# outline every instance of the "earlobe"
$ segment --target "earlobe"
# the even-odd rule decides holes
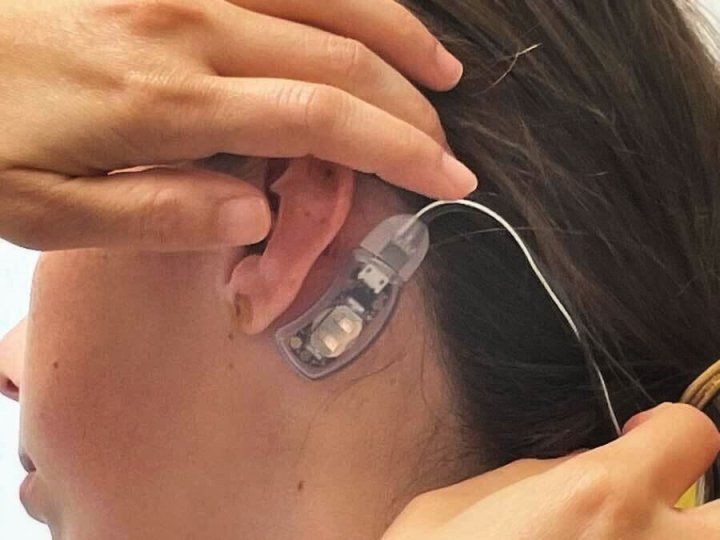
[[[228,284],[229,299],[234,308],[238,324],[245,333],[254,334],[262,332],[276,319],[290,307],[315,262],[335,238],[345,222],[351,207],[354,187],[354,172],[346,168],[310,157],[292,161],[284,174],[270,188],[279,198],[279,208],[275,226],[263,254],[248,256],[241,260],[233,271]]]

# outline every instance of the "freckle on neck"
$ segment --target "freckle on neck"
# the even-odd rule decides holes
[[[297,491],[303,491],[305,484],[304,480],[301,480],[297,485]]]
[[[54,361],[52,364],[53,369],[58,369],[59,367],[59,363],[58,361]]]

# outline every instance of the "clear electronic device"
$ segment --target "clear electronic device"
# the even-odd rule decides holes
[[[495,211],[477,202],[468,200],[432,202],[414,215],[398,215],[385,220],[367,236],[356,250],[342,273],[316,304],[296,320],[279,329],[274,336],[281,355],[300,373],[310,379],[321,379],[345,367],[362,353],[384,328],[396,304],[401,288],[414,275],[426,256],[429,248],[429,233],[427,223],[447,212],[472,209],[492,218],[508,232],[520,248],[536,276],[578,340],[582,339],[577,325],[541,271],[525,243],[512,225]],[[603,398],[616,433],[621,436],[621,428],[603,374],[595,361],[590,357],[590,364],[598,378]]]
[[[426,224],[411,215],[398,215],[385,220],[366,237],[355,251],[338,278],[314,306],[293,322],[279,329],[274,337],[282,356],[297,370],[308,379],[320,379],[340,370],[354,360],[380,333],[395,307],[402,286],[412,277],[426,256],[429,246],[429,234]]]

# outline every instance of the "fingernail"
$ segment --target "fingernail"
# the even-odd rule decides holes
[[[441,71],[446,78],[456,84],[462,77],[464,68],[461,62],[456,58],[438,41],[436,47],[436,61]]]
[[[220,206],[218,216],[218,234],[221,241],[230,245],[250,245],[262,241],[268,234],[271,222],[271,217],[267,202],[260,197],[252,196],[226,201]]]
[[[466,196],[478,187],[478,180],[475,174],[467,167],[453,156],[446,152],[443,157],[443,162],[442,166],[444,174],[448,177],[449,180],[463,192],[462,196]]]

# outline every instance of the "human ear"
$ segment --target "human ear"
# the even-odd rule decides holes
[[[293,160],[283,175],[271,185],[271,191],[280,198],[277,219],[263,254],[246,256],[234,268],[227,284],[227,291],[241,330],[248,334],[259,334],[288,309],[298,294],[305,279],[316,261],[335,238],[343,225],[351,208],[354,186],[354,174],[352,170],[310,157]]]

